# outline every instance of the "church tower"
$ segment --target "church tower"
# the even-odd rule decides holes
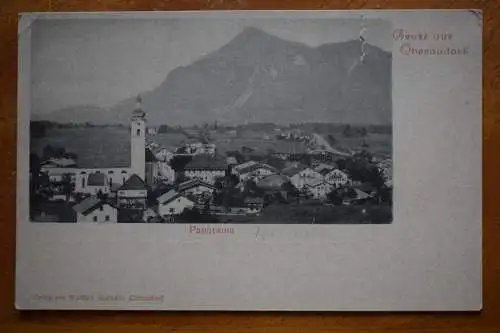
[[[130,137],[131,143],[130,153],[131,163],[131,172],[136,174],[143,180],[145,180],[145,176],[146,142],[146,125],[145,120],[146,114],[142,108],[142,100],[139,95],[137,98],[136,106],[132,114],[131,123],[131,139]]]

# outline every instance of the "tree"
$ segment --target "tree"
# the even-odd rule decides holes
[[[62,187],[62,192],[65,196],[66,197],[66,201],[69,201],[69,197],[73,194],[75,186],[76,185],[72,182],[71,175],[67,173],[63,174],[61,183]]]
[[[244,160],[244,156],[241,152],[233,150],[234,151],[228,151],[226,152],[226,156],[230,157],[234,157],[237,161],[238,163],[242,163]]]
[[[210,212],[210,199],[207,198],[204,203],[203,213],[204,215],[208,215]]]
[[[180,172],[184,171],[185,166],[192,160],[191,156],[184,156],[176,155],[174,156],[173,156],[169,163],[170,167],[176,172]]]
[[[41,161],[37,154],[32,152],[29,156],[29,169],[31,176],[31,189],[33,193],[37,191],[39,187],[39,182],[41,167],[40,163]]]
[[[286,182],[281,185],[281,189],[286,192],[286,194],[287,198],[292,198],[296,200],[300,199],[299,198],[299,192],[297,188],[289,181],[287,182]]]
[[[241,153],[244,154],[248,154],[254,152],[254,149],[246,146],[243,146],[241,149]]]
[[[343,201],[342,194],[337,190],[332,190],[331,192],[327,194],[327,197],[328,201],[335,205],[341,205]]]
[[[348,137],[352,136],[352,130],[351,125],[347,124],[344,128],[343,131],[343,135],[344,137]]]
[[[52,158],[55,156],[55,152],[54,148],[50,145],[46,145],[43,149],[42,158],[43,160],[47,160]]]
[[[66,152],[65,148],[61,147],[56,147],[54,150],[54,157],[59,158],[63,158],[66,153]]]
[[[243,194],[245,197],[258,196],[262,194],[261,192],[262,192],[260,188],[259,188],[256,183],[253,179],[249,179],[245,182],[244,187]]]

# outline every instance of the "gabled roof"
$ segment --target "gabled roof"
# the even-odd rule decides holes
[[[321,173],[325,172],[325,170],[331,171],[331,170],[335,169],[335,166],[323,163],[320,163],[316,168],[315,166],[314,171]]]
[[[244,199],[244,202],[247,204],[262,204],[264,202],[263,198],[259,197],[248,197]]]
[[[87,185],[90,186],[105,186],[106,184],[107,179],[105,174],[103,173],[92,173],[88,175]]]
[[[176,190],[172,189],[158,197],[157,200],[160,204],[164,204],[169,202],[173,200],[177,197],[179,196],[179,194]]]
[[[291,167],[283,169],[282,173],[288,176],[291,177],[308,168],[307,166],[293,166],[295,167]]]
[[[191,161],[185,166],[184,170],[225,170],[227,167],[226,160],[215,157],[212,157],[204,155],[195,155]]]
[[[216,189],[216,187],[199,179],[190,179],[178,185],[178,190],[181,192],[190,189],[194,187],[201,186],[207,187],[212,189]]]
[[[137,174],[133,174],[118,190],[146,190],[147,188],[144,182]]]
[[[76,162],[74,159],[66,158],[51,158],[51,159],[44,161],[40,164],[44,165],[49,164],[53,164],[57,166],[58,167],[67,167],[76,166]]]
[[[229,165],[234,165],[238,163],[236,158],[233,156],[228,156],[226,159],[226,163]]]
[[[347,175],[348,174],[343,171],[339,169],[332,169],[334,170],[329,170],[328,172],[323,175],[326,176],[330,174],[336,173],[341,174],[347,176]]]
[[[356,199],[358,200],[365,199],[371,197],[368,193],[367,195],[367,193],[355,188],[354,190],[356,193]]]
[[[240,174],[242,174],[249,173],[262,168],[263,169],[267,169],[271,171],[277,171],[277,169],[273,167],[266,164],[260,163],[256,163],[238,170],[237,172]]]
[[[305,186],[311,187],[315,187],[321,185],[330,185],[329,183],[321,179],[314,179],[307,184]]]
[[[157,200],[159,204],[166,204],[180,197],[184,197],[182,194],[173,189],[160,196]]]
[[[238,171],[240,170],[256,164],[258,163],[258,162],[251,160],[246,162],[245,162],[235,166],[233,168],[234,171]]]
[[[74,206],[73,205],[73,210],[84,215],[87,215],[93,211],[101,206],[106,205],[108,205],[114,208],[111,204],[98,198],[93,196],[94,197],[89,197],[85,199],[79,203]]]
[[[289,181],[287,177],[283,175],[277,174],[273,174],[267,176],[260,180],[257,184],[258,187],[266,189],[281,189],[281,186],[285,183]]]

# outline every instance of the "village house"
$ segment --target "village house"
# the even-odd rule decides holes
[[[392,187],[393,183],[392,176],[393,171],[392,168],[392,160],[390,159],[386,159],[377,163],[377,167],[384,177],[385,181],[385,185],[389,187]]]
[[[72,207],[76,214],[76,219],[78,223],[85,223],[83,222],[95,223],[99,222],[104,223],[117,223],[117,208],[110,203],[106,201],[100,199],[94,196],[92,196],[85,199],[79,203]]]
[[[237,159],[233,156],[228,156],[227,158],[226,156],[226,161],[227,165],[232,166],[237,165],[238,163]]]
[[[195,203],[180,193],[174,190],[171,190],[166,193],[160,196],[157,200],[158,205],[157,210],[159,216],[166,217],[173,215],[178,215],[182,213],[186,208],[190,209],[194,207]]]
[[[117,190],[117,195],[119,209],[120,208],[139,210],[143,210],[146,209],[147,189],[146,185],[142,179],[138,175],[134,174],[121,186]]]
[[[240,168],[237,172],[241,183],[250,179],[257,182],[267,176],[278,173],[278,170],[275,168],[266,164],[260,163],[256,163],[241,169]]]
[[[286,176],[288,176],[291,182],[297,189],[301,190],[304,186],[312,184],[318,181],[323,179],[323,176],[319,173],[308,167],[304,166],[298,166],[300,167],[295,167],[284,169],[283,172]]]
[[[326,174],[326,173],[331,171],[335,169],[336,168],[334,165],[330,164],[323,163],[319,163],[313,170],[321,174]]]
[[[357,188],[354,188],[355,194],[352,198],[345,198],[342,203],[347,206],[362,203],[373,197],[371,195]]]
[[[157,208],[158,207],[152,207],[147,209],[146,209],[143,214],[143,221],[147,223],[155,223],[162,222],[162,218],[158,215]]]
[[[214,157],[207,157],[200,155],[194,156],[192,161],[187,164],[184,169],[184,177],[192,179],[199,179],[213,185],[217,179],[226,175],[227,165],[224,160],[219,159]]]
[[[211,197],[216,189],[215,185],[210,184],[199,179],[191,179],[180,184],[179,184],[177,188],[178,192],[184,195],[189,195],[195,197]]]
[[[263,204],[264,202],[263,198],[259,197],[248,197],[244,199],[245,206],[247,207],[247,213],[252,214],[256,214],[261,212],[263,208]]]
[[[157,160],[163,162],[168,162],[173,158],[174,154],[174,153],[170,151],[165,148],[162,148],[158,147],[160,148],[155,148],[151,149]]]
[[[348,175],[344,172],[338,169],[334,169],[324,174],[324,180],[328,183],[332,185],[337,188],[342,186],[346,186],[350,184],[350,179]]]
[[[156,128],[152,127],[148,127],[147,130],[147,134],[150,135],[156,135],[157,133],[157,132]]]
[[[239,164],[232,167],[232,173],[238,175],[240,171],[241,170],[254,165],[260,163],[252,160]]]
[[[328,194],[333,190],[334,187],[335,186],[321,179],[315,179],[315,180],[307,184],[303,187],[304,190],[311,194],[313,198],[319,200],[323,200],[327,199]]]

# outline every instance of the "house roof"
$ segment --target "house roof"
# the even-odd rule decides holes
[[[301,166],[295,166],[283,169],[283,174],[285,174],[287,176],[291,177],[304,170],[308,168],[308,167],[303,165]]]
[[[117,183],[112,183],[110,187],[111,189],[111,191],[117,191],[121,186],[121,184]]]
[[[326,176],[326,175],[335,173],[340,174],[347,176],[347,174],[343,171],[339,169],[332,169],[334,170],[330,170],[324,174],[322,175]]]
[[[84,215],[87,215],[96,209],[103,205],[108,205],[114,208],[111,204],[96,197],[92,196],[85,199],[79,203],[74,206],[73,205],[73,210]]]
[[[240,164],[233,167],[233,170],[238,171],[240,170],[256,164],[258,164],[258,162],[252,160]]]
[[[228,156],[226,159],[226,163],[229,165],[234,165],[238,163],[236,158],[233,156]]]
[[[137,174],[133,174],[118,190],[147,190],[146,186],[144,182]]]
[[[248,197],[244,199],[244,202],[247,204],[262,204],[264,200],[260,197]]]
[[[360,200],[361,199],[365,199],[370,197],[369,193],[368,195],[367,193],[355,188],[354,190],[356,193],[356,199]]]
[[[183,195],[175,190],[173,189],[165,193],[159,197],[158,198],[157,200],[159,204],[166,204],[174,200],[179,197],[183,197]]]
[[[88,175],[87,185],[90,186],[105,186],[107,181],[106,176],[104,173],[92,173]]]
[[[276,168],[273,167],[266,164],[260,163],[257,163],[253,164],[244,168],[240,169],[237,171],[239,174],[243,174],[252,172],[261,168],[266,169],[273,171],[277,171]]]
[[[207,187],[212,189],[216,189],[216,187],[199,179],[190,179],[178,185],[178,190],[181,192],[189,189],[194,187],[201,186]]]
[[[56,167],[67,167],[76,166],[76,162],[74,159],[66,158],[52,158],[50,159],[45,161],[41,163],[42,165],[47,164],[53,164],[58,166]]]
[[[260,180],[257,184],[258,187],[268,189],[281,189],[281,186],[285,183],[289,181],[287,177],[283,175],[277,174],[273,174],[268,176],[267,176]]]
[[[185,166],[184,170],[225,170],[227,167],[226,160],[216,157],[212,157],[204,155],[195,155],[191,161]]]
[[[335,167],[335,166],[323,163],[320,163],[315,169],[314,167],[314,171],[321,173],[325,172],[326,171],[330,171],[336,168]]]
[[[323,184],[328,185],[330,185],[322,179],[315,179],[311,180],[308,184],[305,185],[311,187],[315,187]]]

